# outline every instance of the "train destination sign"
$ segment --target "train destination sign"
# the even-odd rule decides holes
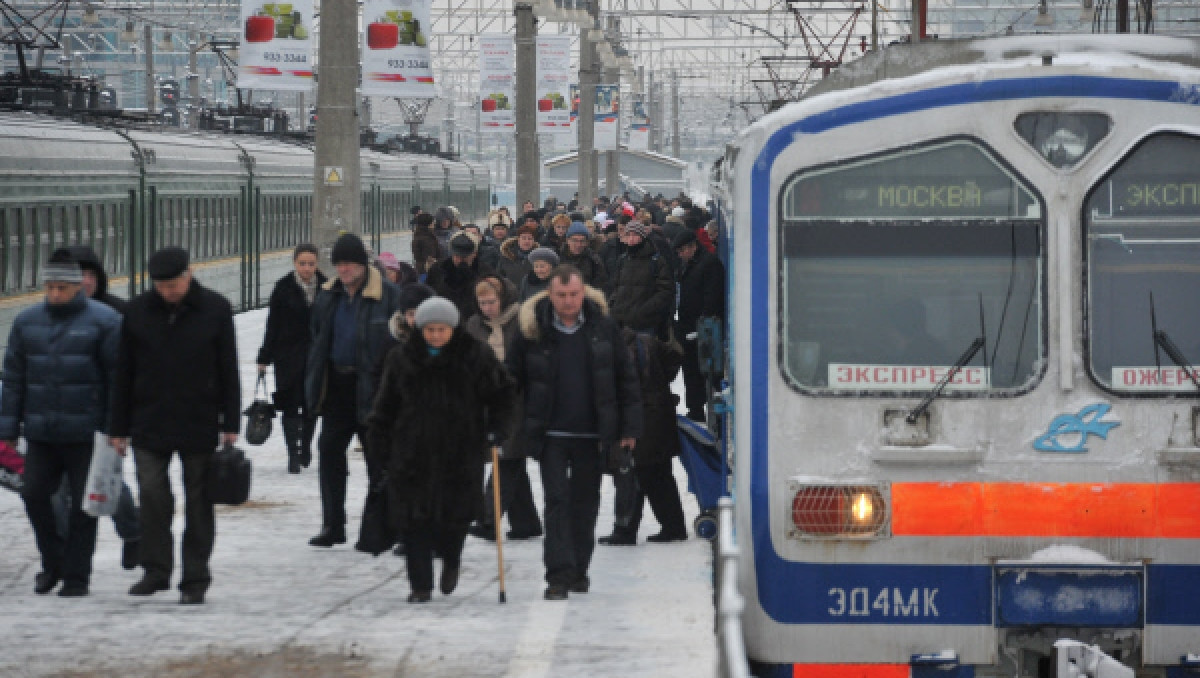
[[[838,218],[842,219],[915,218],[1040,218],[1038,200],[1015,176],[970,141],[962,140],[802,174],[788,186],[785,193],[784,216],[788,219]]]
[[[885,389],[890,390],[925,390],[934,388],[951,370],[952,366],[883,365],[831,363],[828,366],[828,384],[830,389],[852,391]],[[982,391],[990,388],[990,368],[968,366],[959,370],[947,384],[946,391]]]
[[[1200,381],[1200,370],[1192,367],[1192,375],[1184,368],[1170,367],[1158,368],[1154,366],[1138,367],[1115,367],[1111,371],[1111,385],[1124,391],[1154,391],[1197,392],[1197,388],[1192,379],[1193,374]]]

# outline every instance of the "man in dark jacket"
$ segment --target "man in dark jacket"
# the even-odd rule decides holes
[[[430,271],[426,282],[437,294],[454,302],[462,317],[468,318],[480,312],[475,296],[475,286],[481,276],[495,272],[480,261],[477,252],[477,245],[473,237],[464,232],[455,235],[450,241],[450,257],[433,267]]]
[[[122,542],[122,552],[121,563],[123,568],[129,570],[136,568],[140,560],[140,547],[141,531],[139,510],[128,484],[122,480],[120,493],[116,509],[112,516],[113,525]],[[70,255],[80,266],[82,273],[82,290],[86,296],[110,307],[123,316],[128,305],[127,301],[115,296],[108,291],[108,278],[101,261],[92,248],[81,245],[68,248]],[[69,483],[65,482],[53,499],[60,527],[65,525],[71,503]]]
[[[595,545],[595,527],[600,500],[600,485],[606,452],[631,451],[643,428],[639,381],[616,324],[608,315],[602,292],[585,286],[579,270],[564,264],[551,273],[550,289],[528,300],[519,311],[520,334],[506,355],[506,362],[524,397],[524,412],[521,433],[526,437],[527,453],[540,461],[545,500],[544,518],[546,534],[544,548],[548,600],[565,600],[569,591],[586,594],[590,585],[587,572]]]
[[[653,244],[648,241],[649,227],[635,220],[627,223],[622,239],[626,248],[612,282],[613,290],[609,301],[613,318],[623,327],[628,327],[636,331],[650,333],[665,339],[675,304],[675,286],[671,267],[668,261],[659,255]]]
[[[208,563],[215,539],[214,507],[205,494],[205,481],[212,452],[218,443],[235,444],[240,428],[240,385],[232,309],[226,298],[194,281],[185,249],[169,246],[152,255],[145,266],[155,288],[131,300],[124,321],[113,397],[111,442],[122,455],[129,444],[133,445],[142,505],[143,535],[141,553],[144,576],[128,593],[147,596],[168,588],[175,559],[171,525],[174,514],[174,499],[167,471],[173,454],[178,453],[182,463],[186,504],[180,588],[182,604],[202,604],[211,579]]]
[[[584,278],[585,284],[605,292],[609,291],[607,271],[603,262],[600,257],[591,246],[592,234],[585,224],[581,222],[573,222],[566,233],[565,244],[561,251],[562,263],[572,265],[579,269]]]
[[[81,510],[96,430],[105,428],[108,398],[114,368],[121,321],[118,313],[81,293],[82,271],[66,250],[57,250],[44,268],[45,302],[22,311],[13,323],[4,360],[5,386],[0,404],[0,439],[15,447],[18,436],[27,438],[28,452],[25,461],[23,497],[42,560],[42,570],[35,578],[35,593],[46,594],[62,581],[61,597],[87,596],[98,521]],[[65,538],[59,534],[50,498],[59,489],[65,475],[70,485],[72,505]]]
[[[337,271],[337,276],[323,285],[312,308],[312,339],[305,376],[306,401],[310,411],[323,419],[318,445],[320,490],[322,503],[322,529],[308,544],[326,548],[345,542],[345,500],[348,466],[346,450],[356,433],[361,443],[366,443],[366,420],[372,408],[377,384],[377,368],[382,364],[383,350],[391,345],[389,321],[400,308],[401,288],[385,280],[376,268],[369,266],[365,246],[359,236],[349,233],[341,236],[332,248],[331,259]],[[377,471],[368,465],[368,476],[374,478]]]
[[[705,408],[708,396],[707,384],[699,369],[696,340],[688,337],[696,332],[698,321],[703,317],[714,317],[723,319],[725,315],[725,270],[720,260],[699,245],[695,232],[683,230],[672,243],[684,264],[679,279],[680,292],[677,321],[675,325],[676,337],[684,347],[684,357],[682,365],[686,394],[685,401],[689,418],[698,421],[705,421]]]

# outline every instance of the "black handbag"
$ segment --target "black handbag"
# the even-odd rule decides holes
[[[391,548],[397,541],[395,533],[391,528],[389,523],[387,491],[385,484],[381,483],[369,490],[364,507],[359,538],[355,546],[356,550],[378,556]]]
[[[217,449],[210,458],[206,480],[206,492],[209,502],[215,504],[240,505],[248,500],[251,486],[252,466],[251,461],[246,458],[243,449],[228,444]]]
[[[268,438],[272,430],[272,421],[276,412],[274,405],[266,399],[266,393],[265,374],[259,374],[255,391],[255,399],[249,407],[244,411],[247,421],[245,436],[248,443],[254,445],[262,445]],[[261,389],[263,396],[258,396]]]

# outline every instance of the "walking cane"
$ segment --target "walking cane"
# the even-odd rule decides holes
[[[504,571],[502,530],[501,525],[502,520],[499,469],[498,465],[499,455],[498,446],[492,446],[492,481],[494,512],[493,518],[497,551],[499,582],[499,603],[506,604],[506,597]]]

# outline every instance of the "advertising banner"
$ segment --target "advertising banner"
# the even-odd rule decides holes
[[[363,95],[406,97],[435,97],[436,93],[429,48],[430,0],[363,0],[362,8],[366,34],[362,42],[362,82],[361,91]]]
[[[490,135],[511,135],[515,128],[515,57],[514,38],[509,35],[482,35],[480,39],[479,61],[480,65],[480,127],[482,133]]]
[[[569,88],[570,98],[571,103],[570,110],[570,135],[572,147],[576,147],[578,136],[578,132],[577,121],[579,116],[580,102],[580,89],[578,83],[572,83]]]
[[[613,84],[596,85],[596,93],[594,113],[594,148],[598,151],[617,150],[619,119],[619,85]]]
[[[554,147],[570,147],[573,141],[570,136],[570,79],[571,37],[564,35],[538,36],[536,44],[537,58],[537,81],[536,90],[538,133],[543,139],[549,139]]]
[[[650,120],[646,110],[645,102],[640,97],[634,100],[630,128],[628,147],[632,150],[646,151],[649,147]]]
[[[313,0],[294,0],[288,3],[266,2],[259,0],[243,0],[241,7],[241,19],[242,33],[239,48],[237,87],[291,91],[310,91],[313,86],[313,42],[312,38],[313,16]]]

